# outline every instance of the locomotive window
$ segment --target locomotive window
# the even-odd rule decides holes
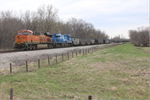
[[[18,35],[30,35],[32,33],[23,32],[25,33],[18,33]]]
[[[56,37],[61,37],[58,35],[56,35]]]
[[[39,33],[34,33],[34,35],[42,35]]]

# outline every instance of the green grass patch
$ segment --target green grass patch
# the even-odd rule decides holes
[[[88,95],[92,95],[95,100],[150,100],[149,93],[150,93],[149,89],[150,77],[149,56],[148,52],[144,52],[146,48],[140,48],[135,47],[131,44],[126,44],[104,49],[87,55],[77,57],[59,64],[41,68],[35,72],[27,72],[19,73],[12,75],[0,75],[0,99],[9,99],[9,88],[14,87],[14,98],[24,100],[51,100],[49,99],[56,100],[86,100]]]
[[[107,50],[108,53],[120,54],[125,55],[136,57],[148,57],[149,56],[148,53],[144,52],[143,53],[143,49],[148,49],[148,47],[146,48],[142,48],[133,46],[133,45],[129,43],[127,44],[126,44],[118,46],[112,48]]]

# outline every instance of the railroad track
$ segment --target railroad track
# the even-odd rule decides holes
[[[69,48],[76,47],[80,47],[93,46],[98,46],[96,45],[87,45],[83,46],[74,46],[66,47],[62,47],[48,48],[40,48],[36,50],[28,50],[26,51],[22,49],[17,50],[13,49],[15,50],[10,50],[0,51],[0,54],[5,53],[9,53],[13,52],[11,53],[16,52],[24,52],[31,51],[44,50],[52,49],[65,48]],[[103,45],[105,44],[100,44]]]
[[[4,53],[19,52],[23,52],[32,51],[37,51],[35,50],[28,50],[26,51],[22,49],[17,50],[13,49],[14,50],[3,50],[5,51],[1,50],[0,52],[1,54]],[[72,46],[68,47],[61,47],[49,48],[40,48],[36,50],[41,50],[54,49],[61,48],[65,48],[78,47],[82,47],[80,46]],[[90,45],[86,45],[84,46],[88,46]],[[93,44],[93,46],[94,46],[94,45]]]
[[[4,51],[0,51],[0,53],[8,53],[13,52],[17,52],[17,50],[6,50]]]

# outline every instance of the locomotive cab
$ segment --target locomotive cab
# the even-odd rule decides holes
[[[28,37],[29,35],[33,35],[33,32],[29,30],[22,30],[17,32],[19,33],[16,35],[15,43],[19,44],[24,43],[28,41]]]

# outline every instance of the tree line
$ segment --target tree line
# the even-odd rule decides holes
[[[11,11],[0,12],[0,48],[2,49],[13,48],[14,40],[15,42],[15,37],[17,33],[18,30],[25,29],[33,30],[34,32],[38,32],[43,33],[48,32],[52,34],[53,33],[61,33],[70,34],[75,37],[78,37],[86,39],[108,39],[108,37],[105,33],[100,30],[95,29],[93,25],[81,19],[72,18],[65,22],[60,19],[58,15],[57,10],[51,5],[47,5],[49,6],[42,6],[37,9],[37,11],[27,11],[23,13],[16,14],[15,12]]]
[[[129,33],[131,43],[132,43],[137,46],[150,46],[150,27],[146,27],[148,28],[144,28],[136,30],[130,30]]]
[[[119,36],[121,35],[117,36],[116,36],[110,39],[110,42],[117,43],[122,43],[129,42],[131,40],[121,37]]]

